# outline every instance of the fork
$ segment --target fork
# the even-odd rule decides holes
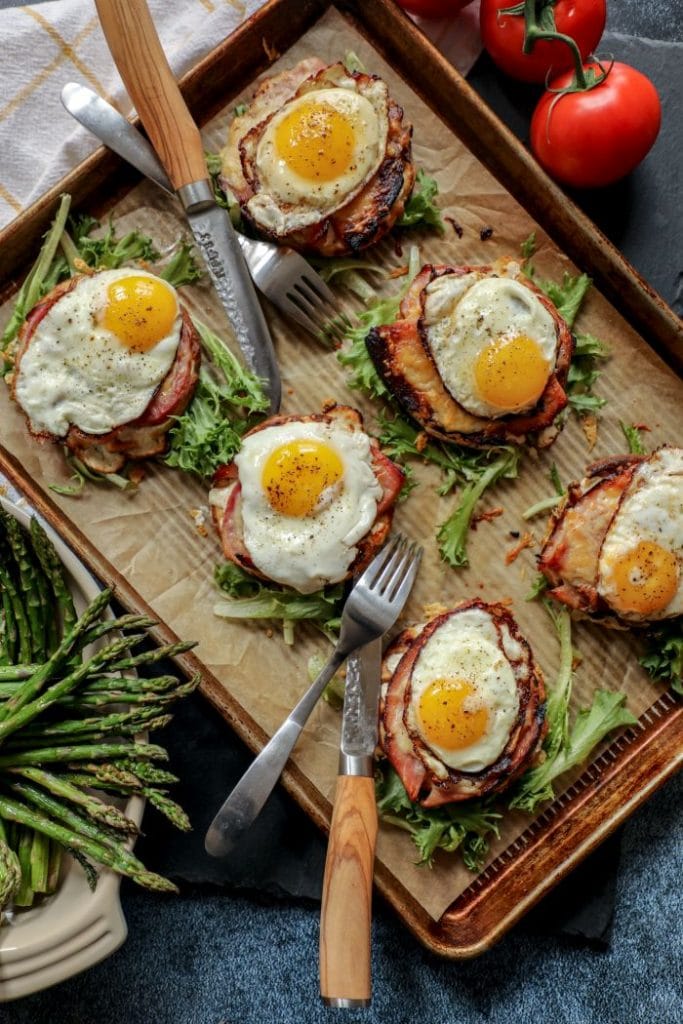
[[[254,284],[275,306],[317,338],[322,338],[341,343],[350,324],[345,315],[336,309],[334,295],[324,280],[299,253],[289,247],[249,238],[238,232],[238,239]],[[176,194],[152,147],[142,133],[108,102],[86,86],[71,82],[63,87],[61,97],[65,109],[83,126],[114,152],[175,198]]]
[[[395,622],[404,606],[416,576],[422,552],[415,544],[410,545],[401,535],[397,535],[377,555],[354,584],[343,608],[339,640],[327,664],[234,788],[216,815],[206,835],[205,848],[211,856],[223,856],[230,852],[257,817],[277,782],[306,722],[328,683],[348,656],[366,643],[382,636]]]

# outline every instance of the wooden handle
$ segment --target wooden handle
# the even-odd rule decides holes
[[[369,1001],[371,993],[371,911],[372,885],[377,827],[377,814],[373,779],[361,776],[338,776],[325,869],[322,898],[320,944],[320,985],[322,998]]]
[[[95,0],[103,31],[115,62],[147,133],[175,188],[200,180],[208,177],[200,133],[189,112],[167,61],[145,0]]]

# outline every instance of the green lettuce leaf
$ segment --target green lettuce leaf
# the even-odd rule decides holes
[[[417,172],[415,186],[411,195],[405,205],[404,212],[396,221],[397,226],[401,228],[428,227],[436,229],[439,234],[443,234],[445,229],[440,210],[435,201],[439,188],[436,179],[428,175],[420,168]]]
[[[243,434],[254,425],[269,408],[269,402],[259,379],[240,364],[220,338],[199,321],[194,321],[204,350],[209,359],[202,361],[198,383],[193,400],[169,433],[169,449],[165,459],[168,465],[190,472],[201,478],[210,478],[219,467],[232,461],[240,446]]]
[[[572,647],[570,614],[567,609],[556,610],[547,600],[545,605],[555,627],[560,644],[560,663],[555,685],[549,692],[546,709],[548,729],[543,745],[544,759],[538,765],[527,770],[515,786],[509,806],[532,814],[540,804],[554,798],[553,782],[556,778],[573,768],[583,764],[608,733],[618,728],[636,724],[637,720],[625,706],[626,698],[624,694],[601,690],[595,691],[590,707],[579,711],[570,727],[569,706],[572,691],[574,651]]]
[[[638,660],[654,680],[668,683],[673,691],[683,697],[683,621],[679,618],[661,623],[649,631],[646,639],[647,649],[645,654]]]
[[[398,775],[388,762],[383,761],[375,768],[375,788],[379,815],[382,820],[405,830],[410,834],[420,854],[418,863],[430,866],[437,848],[450,852],[460,850],[467,867],[473,871],[481,870],[489,849],[489,837],[497,837],[499,833],[498,823],[502,815],[493,809],[492,800],[473,800],[428,809],[410,800]]]
[[[269,619],[282,621],[286,643],[291,643],[293,639],[292,623],[296,621],[309,620],[327,633],[336,631],[339,627],[339,619],[344,593],[344,584],[335,584],[306,595],[269,584],[264,584],[229,561],[216,566],[214,573],[215,582],[225,597],[214,605],[214,613],[219,617],[230,619]]]

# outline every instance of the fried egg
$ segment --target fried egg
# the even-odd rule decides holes
[[[535,293],[514,277],[482,275],[476,271],[462,275],[446,274],[436,278],[427,285],[422,325],[426,341],[444,386],[461,406],[474,415],[493,419],[530,410],[537,404],[554,369],[558,346],[558,333],[554,319]]]
[[[174,362],[180,339],[181,313],[175,289],[163,280],[145,271],[130,268],[104,271],[77,279],[73,287],[58,297],[38,323],[19,361],[14,386],[15,397],[29,419],[33,430],[64,438],[72,424],[87,434],[103,434],[142,415]]]
[[[304,593],[309,593],[344,578],[357,553],[356,546],[372,527],[383,490],[372,468],[370,437],[361,430],[347,428],[334,421],[291,420],[247,434],[235,459],[241,488],[241,513],[245,545],[257,569],[268,578]]]
[[[339,65],[317,86],[313,85],[283,105],[266,123],[251,158],[259,190],[246,204],[249,215],[259,227],[278,235],[283,235],[317,223],[352,200],[377,170],[384,156],[389,128],[387,87],[380,79],[368,78],[359,82]]]
[[[597,590],[612,609],[622,618],[635,621],[651,621],[683,614],[683,450],[679,448],[661,448],[636,468],[604,538],[599,556]]]
[[[411,674],[410,698],[406,708],[406,723],[410,733],[417,736],[433,755],[424,757],[426,765],[438,775],[442,773],[442,765],[465,772],[478,772],[493,764],[505,750],[520,707],[515,665],[522,655],[520,646],[505,624],[498,630],[490,614],[482,608],[471,608],[451,615],[428,637],[420,651]]]

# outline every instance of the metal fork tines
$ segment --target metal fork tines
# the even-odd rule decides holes
[[[422,552],[420,547],[397,534],[379,553],[356,581],[347,598],[342,614],[339,640],[327,664],[224,802],[207,833],[205,844],[207,851],[214,856],[223,856],[233,848],[258,815],[277,782],[305,724],[328,683],[340,666],[352,652],[370,641],[383,635],[395,622],[403,608],[417,574]]]
[[[341,344],[351,324],[347,317],[337,309],[335,295],[320,276],[301,255],[291,248],[242,237],[240,243],[247,259],[252,277],[258,288],[279,308],[316,337],[322,336]]]
[[[252,239],[240,234],[238,239],[255,285],[271,302],[317,338],[323,337],[340,344],[351,325],[346,316],[338,311],[335,296],[322,278],[298,252],[290,248]],[[144,136],[117,110],[89,88],[76,83],[69,83],[62,89],[62,102],[70,114],[102,142],[170,195],[175,195],[173,188],[154,151]]]

